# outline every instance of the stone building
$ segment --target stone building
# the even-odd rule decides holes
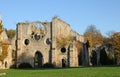
[[[93,48],[93,52],[90,52],[89,47],[89,42],[85,42],[84,39],[84,37],[71,29],[70,25],[64,21],[56,17],[54,17],[51,22],[42,22],[38,21],[34,22],[21,22],[17,24],[16,33],[15,37],[11,40],[9,40],[5,30],[2,25],[2,21],[0,18],[0,69],[7,69],[14,66],[16,67],[20,67],[23,64],[29,64],[34,68],[40,68],[44,66],[46,64],[52,64],[56,67],[78,67],[79,65],[88,66],[90,66],[89,65],[91,61],[92,65],[98,65],[105,64],[106,60],[108,62],[108,59],[105,60],[103,56],[100,56],[106,54],[106,57],[114,58],[114,52],[114,48],[109,44],[102,45],[97,47],[94,50]],[[114,59],[111,61],[110,59],[109,63],[114,62]],[[81,49],[80,47],[81,44]]]
[[[84,37],[80,35],[71,29],[69,24],[68,24],[62,20],[56,17],[54,17],[51,22],[38,22],[40,21],[32,22],[21,22],[17,24],[16,35],[16,42],[15,46],[16,46],[17,57],[16,62],[18,68],[22,63],[28,63],[33,67],[37,67],[37,68],[41,67],[45,64],[48,63],[53,64],[57,67],[77,67],[78,65],[78,53],[76,45],[75,47],[75,42],[77,41],[84,42]]]
[[[77,47],[76,48],[76,43],[77,41],[81,42],[81,45],[84,41],[84,37],[71,29],[69,24],[68,24],[62,20],[56,17],[54,17],[51,22],[42,22],[38,21],[34,22],[21,22],[17,24],[16,33],[15,37],[11,40],[9,40],[5,30],[2,25],[0,26],[0,69],[7,69],[15,65],[15,66],[19,67],[20,65],[24,63],[28,63],[34,68],[39,68],[43,66],[43,65],[47,63],[52,64],[57,67],[77,67],[78,65],[78,59],[79,51]],[[0,25],[1,23],[2,24],[2,20],[0,18]],[[5,52],[6,56],[2,57]],[[3,58],[5,59],[2,59]]]

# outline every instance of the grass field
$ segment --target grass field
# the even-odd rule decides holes
[[[14,69],[4,70],[0,70],[0,72],[3,72],[7,74],[4,76],[0,76],[3,77],[120,77],[120,67],[116,66],[117,67],[86,67],[72,68],[56,69]]]

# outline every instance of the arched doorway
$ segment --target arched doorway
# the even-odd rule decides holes
[[[93,49],[91,53],[90,62],[91,62],[93,66],[97,65],[97,52],[94,50]]]
[[[5,68],[7,68],[7,61],[5,61]]]
[[[41,68],[43,64],[43,54],[42,56],[41,52],[37,51],[35,54],[34,62],[35,64],[35,68]]]
[[[78,52],[78,62],[79,66],[81,66],[83,62],[82,61],[82,51]]]
[[[66,67],[66,59],[63,58],[62,61],[62,66],[63,68]]]

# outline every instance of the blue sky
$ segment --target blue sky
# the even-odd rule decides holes
[[[103,35],[104,35],[109,31],[119,31],[120,33],[120,0],[1,0],[0,3],[0,12],[2,16],[2,19],[4,27],[8,29],[15,29],[18,22],[31,21],[38,21],[36,20],[43,21],[47,21],[45,20],[51,21],[52,17],[57,16],[61,19],[65,21],[71,25],[72,29],[76,31],[81,34],[83,34],[85,31],[87,27],[88,26],[92,24],[97,26],[95,27],[100,30]]]

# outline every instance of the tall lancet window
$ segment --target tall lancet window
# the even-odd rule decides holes
[[[2,46],[0,44],[0,55],[2,55]]]

